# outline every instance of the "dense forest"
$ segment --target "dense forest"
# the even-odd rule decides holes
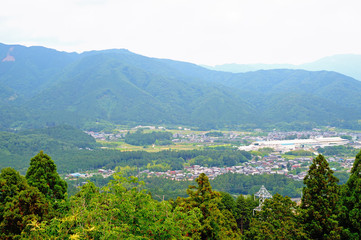
[[[164,200],[159,196],[146,190],[142,181],[132,176],[127,177],[120,172],[113,175],[113,180],[100,189],[92,182],[86,183],[72,198],[67,196],[67,183],[59,177],[56,166],[51,157],[41,151],[31,159],[25,177],[12,168],[2,168],[0,175],[0,239],[149,239],[359,239],[361,235],[360,227],[361,179],[361,152],[357,154],[349,178],[345,184],[340,185],[323,154],[315,157],[303,182],[302,197],[299,205],[286,196],[276,193],[261,204],[251,196],[238,195],[235,199],[230,193],[214,191],[206,174],[202,173],[186,191],[187,196],[169,200]]]
[[[24,173],[28,166],[28,159],[29,159],[41,150],[43,150],[53,155],[58,155],[55,153],[70,152],[74,154],[74,156],[83,154],[81,150],[97,149],[99,147],[94,138],[86,134],[82,131],[68,125],[60,125],[57,126],[39,129],[27,130],[13,132],[15,131],[0,132],[0,168],[9,167],[7,166],[14,167]],[[71,157],[68,161],[72,161]]]
[[[125,142],[132,145],[139,146],[143,146],[155,144],[158,145],[171,145],[172,143],[171,138],[172,140],[172,133],[168,132],[161,132],[153,131],[150,133],[143,133],[143,129],[139,129],[134,133],[132,133],[128,132],[125,137]]]

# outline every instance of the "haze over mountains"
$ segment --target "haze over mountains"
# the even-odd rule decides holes
[[[81,54],[61,52],[43,47],[29,47],[0,44],[0,129],[40,127],[65,123],[82,128],[88,127],[95,123],[107,122],[118,124],[163,124],[186,125],[204,128],[217,128],[229,126],[259,127],[286,126],[303,126],[330,125],[343,127],[358,128],[361,111],[361,82],[339,73],[324,71],[311,71],[287,69],[262,70],[244,73],[235,73],[215,71],[190,63],[145,57],[123,49],[85,52]]]
[[[351,54],[339,54],[341,55],[336,55],[325,57],[313,62],[298,65],[286,64],[227,64],[212,66],[203,66],[212,70],[231,72],[236,73],[254,71],[260,70],[279,69],[301,69],[311,71],[319,71],[323,70],[339,72],[340,73],[354,78],[361,81],[361,55]]]

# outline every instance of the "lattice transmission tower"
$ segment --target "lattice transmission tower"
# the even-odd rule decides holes
[[[259,206],[258,206],[253,210],[253,214],[256,212],[254,211],[259,211],[261,210],[264,203],[265,199],[270,198],[272,198],[272,196],[264,186],[263,184],[262,186],[258,192],[254,194],[254,198],[255,200],[257,196],[259,199]]]

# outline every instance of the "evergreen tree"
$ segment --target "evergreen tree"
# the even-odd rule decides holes
[[[0,177],[0,238],[4,238],[4,236],[9,234],[9,229],[8,231],[6,225],[4,222],[5,218],[4,217],[7,211],[7,205],[13,201],[19,193],[29,187],[27,183],[25,178],[18,173],[15,169],[11,168],[5,168],[1,170]]]
[[[28,188],[20,192],[13,200],[5,205],[5,209],[1,225],[1,229],[5,236],[13,238],[21,234],[23,230],[26,230],[28,224],[33,221],[37,221],[41,222],[50,218],[51,207],[49,203],[44,196],[37,188],[29,186]]]
[[[190,186],[187,190],[189,197],[185,199],[178,198],[177,201],[178,206],[180,206],[189,211],[193,209],[200,209],[201,213],[201,217],[199,220],[201,225],[199,230],[201,234],[201,239],[233,239],[239,237],[239,231],[235,220],[232,214],[226,209],[222,211],[217,207],[221,204],[221,198],[219,192],[213,191],[207,176],[202,172],[196,180],[198,186]]]
[[[54,201],[58,200],[62,200],[66,198],[67,187],[67,183],[61,179],[57,172],[56,166],[54,162],[48,155],[43,153],[41,150],[38,154],[31,159],[30,164],[26,174],[26,178],[29,185],[33,186],[38,188],[40,192],[44,194],[47,198],[54,202]]]
[[[25,178],[18,173],[15,169],[11,168],[5,168],[1,170],[0,177],[0,211],[4,206],[6,202],[11,201],[14,196],[18,195],[20,191],[25,190],[28,186],[28,185]],[[0,214],[0,220],[2,215],[3,214]]]
[[[246,197],[243,195],[239,195],[236,200],[235,216],[239,229],[240,227],[241,233],[242,233],[249,228],[250,221],[252,217],[253,211],[254,208],[258,206],[258,201],[254,200],[253,196],[250,196]]]
[[[356,156],[355,161],[351,170],[351,174],[348,180],[343,189],[342,194],[342,202],[343,207],[342,211],[341,222],[345,229],[347,233],[349,239],[360,239],[361,235],[361,174],[361,150]]]
[[[305,229],[311,239],[340,239],[341,229],[339,226],[337,219],[339,212],[339,192],[338,179],[333,175],[333,171],[331,170],[327,161],[322,155],[318,155],[313,161],[304,180],[305,187],[303,189],[303,193],[301,205],[302,213],[301,211],[302,220],[305,225]]]
[[[263,239],[267,240],[272,239],[276,240],[281,239],[307,239],[307,235],[304,231],[303,226],[299,224],[296,203],[292,201],[289,197],[283,197],[279,194],[275,194],[271,199],[266,199],[263,206],[261,211],[257,213],[257,217],[251,221],[251,225],[249,231],[246,231],[246,235],[247,239]]]
[[[234,199],[229,193],[225,192],[220,192],[221,196],[221,202],[218,207],[219,207],[220,210],[225,210],[225,209],[232,213],[234,215],[236,207],[236,204]]]
[[[32,220],[41,221],[49,217],[49,212],[51,208],[43,195],[37,188],[29,186],[24,177],[20,175],[17,171],[11,168],[4,168],[0,174],[0,239],[16,239]]]

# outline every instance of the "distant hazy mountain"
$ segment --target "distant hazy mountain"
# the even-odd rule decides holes
[[[61,52],[41,47],[27,47],[0,44],[0,114],[0,129],[41,127],[46,125],[69,124],[82,128],[90,123],[105,122],[120,124],[180,124],[206,128],[215,128],[229,126],[247,126],[252,127],[275,126],[296,126],[333,125],[358,127],[358,120],[361,113],[361,82],[338,73],[325,71],[312,72],[301,70],[274,70],[237,73],[214,71],[189,63],[141,56],[122,49],[118,50],[93,51],[80,54]]]
[[[320,71],[325,70],[338,72],[356,79],[361,81],[361,55],[349,54],[345,54],[341,55],[336,55],[323,58],[318,60],[314,62],[303,64],[298,65],[286,64],[228,64],[212,66],[203,66],[212,70],[231,72],[236,73],[254,71],[260,70],[281,69],[302,69],[312,71]]]
[[[321,70],[335,71],[354,78],[358,80],[361,80],[361,55],[347,54],[343,54],[345,55],[336,55],[328,57],[323,58],[314,62],[300,65],[302,69],[314,71]]]

